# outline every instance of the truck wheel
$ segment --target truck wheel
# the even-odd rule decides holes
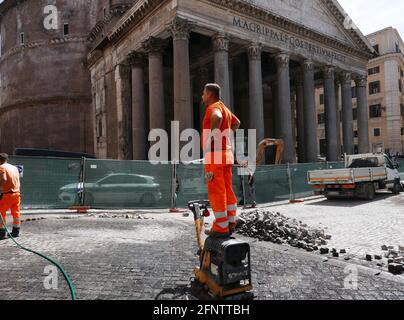
[[[400,194],[401,190],[402,190],[401,186],[402,185],[397,182],[395,182],[394,186],[391,190],[394,195],[396,195]]]
[[[365,190],[366,200],[374,200],[375,196],[375,188],[373,184],[368,184],[365,186]]]

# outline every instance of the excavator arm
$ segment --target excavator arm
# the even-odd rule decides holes
[[[273,139],[267,138],[260,142],[258,146],[256,161],[257,166],[262,165],[264,161],[265,154],[265,150],[269,147],[273,146],[277,146],[276,147],[275,165],[281,164],[282,156],[284,151],[285,145],[283,140],[277,139]]]

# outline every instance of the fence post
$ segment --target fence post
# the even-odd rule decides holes
[[[80,182],[82,191],[81,192],[81,206],[83,206],[84,208],[85,202],[85,174],[86,162],[85,164],[86,159],[87,158],[83,157],[81,163],[81,180]]]
[[[292,177],[290,165],[288,162],[287,167],[287,173],[289,185],[290,197],[290,201],[295,201],[295,196],[293,191],[292,178]]]
[[[183,211],[179,210],[176,206],[177,198],[176,190],[177,192],[177,165],[175,161],[172,161],[172,167],[171,186],[171,204],[170,213],[178,213]]]

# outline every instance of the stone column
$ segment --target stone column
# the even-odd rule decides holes
[[[283,157],[283,163],[296,163],[296,152],[294,142],[294,135],[292,127],[292,115],[290,93],[290,85],[289,62],[290,62],[289,55],[285,53],[281,53],[276,56],[277,66],[278,97],[278,110],[277,108],[279,123],[279,128],[280,138],[284,140],[285,144],[285,149]]]
[[[277,83],[278,82],[274,81],[269,85],[271,86],[272,102],[272,113],[271,115],[273,119],[274,129],[273,127],[274,136],[272,137],[279,139],[280,137],[279,114],[278,109],[279,111],[278,87]]]
[[[200,97],[202,97],[204,87],[209,81],[209,69],[204,66],[199,68],[198,73],[198,81],[199,85],[198,86]],[[205,115],[206,107],[202,102],[202,98],[200,98],[199,116],[199,120],[202,128],[202,123]]]
[[[305,60],[302,65],[303,73],[304,101],[304,119],[305,123],[304,127],[305,145],[305,159],[307,163],[314,163],[318,161],[318,151],[319,147],[317,127],[317,114],[315,102],[315,91],[314,68],[314,63],[310,60]]]
[[[335,93],[336,109],[337,129],[338,132],[337,137],[337,146],[339,154],[339,158],[341,158],[342,149],[341,132],[341,123],[340,104],[340,77],[336,73],[335,78]]]
[[[219,34],[214,37],[213,41],[214,57],[215,78],[215,82],[220,85],[221,89],[221,99],[227,107],[231,104],[230,98],[230,87],[229,64],[229,56],[228,52],[229,46],[229,38],[225,35]]]
[[[115,69],[116,98],[117,131],[118,136],[117,153],[118,160],[128,160],[132,159],[132,145],[131,122],[132,115],[131,108],[131,97],[130,74],[130,68],[126,63],[118,64]]]
[[[262,67],[261,58],[262,50],[260,44],[253,44],[248,47],[249,71],[249,99],[250,103],[249,114],[250,123],[249,128],[252,129],[256,129],[257,135],[257,143],[261,142],[265,138],[264,117],[263,89],[262,74]]]
[[[335,68],[331,66],[324,67],[324,90],[325,104],[326,130],[327,152],[327,161],[336,161],[340,160],[340,152],[338,149],[338,141],[337,112],[335,88]]]
[[[144,50],[148,53],[149,67],[149,99],[150,121],[150,130],[155,129],[166,129],[165,109],[164,102],[164,90],[163,55],[164,50],[166,47],[166,41],[152,37],[143,43]]]
[[[229,59],[229,75],[230,93],[230,103],[229,107],[234,113],[235,108],[234,101],[234,77],[233,79],[234,71],[234,59],[235,58],[231,57]]]
[[[170,25],[170,29],[173,39],[173,49],[174,65],[173,69],[174,75],[174,119],[179,122],[180,133],[181,132],[186,129],[193,128],[193,113],[191,99],[190,63],[189,54],[189,37],[190,27],[187,21],[178,18]]]
[[[350,72],[343,72],[341,76],[342,88],[342,111],[343,143],[344,153],[350,155],[354,154],[354,139],[353,118],[352,95],[352,76]]]
[[[133,160],[147,160],[147,142],[146,119],[145,94],[144,89],[144,72],[145,58],[143,54],[136,52],[132,52],[129,56],[129,62],[131,66],[132,74],[132,138]]]
[[[304,111],[304,92],[303,79],[302,74],[297,74],[295,79],[296,83],[296,117],[297,137],[297,141],[298,159],[299,163],[305,163],[306,154],[305,149],[306,145],[305,140],[305,134]]]
[[[356,84],[357,98],[358,124],[359,152],[361,154],[370,152],[369,131],[369,114],[367,98],[367,76],[360,76],[355,79]]]

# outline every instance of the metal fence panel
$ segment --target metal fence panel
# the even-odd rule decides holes
[[[79,204],[79,198],[77,197],[79,186],[81,170],[81,159],[38,158],[34,157],[21,157],[11,156],[10,163],[14,165],[23,167],[23,173],[21,178],[22,208],[65,208],[70,206]],[[68,188],[75,191],[75,195],[67,199],[65,192]]]
[[[308,185],[307,176],[308,171],[316,170],[320,170],[327,169],[328,164],[324,163],[316,163],[314,164],[298,164],[290,165],[291,186],[292,190],[292,199],[297,199],[311,196],[314,194],[312,186]]]
[[[172,177],[172,167],[171,163],[154,165],[147,161],[127,161],[105,160],[86,160],[84,175],[85,179],[84,188],[84,205],[90,206],[94,208],[169,208],[171,204]]]

